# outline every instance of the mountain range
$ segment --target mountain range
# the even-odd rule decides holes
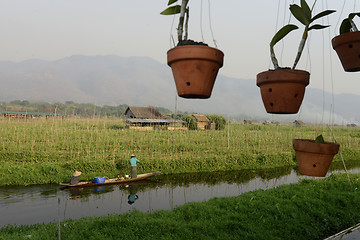
[[[299,119],[305,122],[320,123],[335,123],[339,124],[360,123],[360,95],[348,94],[331,94],[318,89],[307,88],[302,106],[298,114],[292,115],[277,115],[267,114],[263,106],[259,89],[255,83],[255,79],[240,79],[232,78],[219,74],[217,78],[211,98],[204,100],[183,99],[178,97],[170,68],[166,65],[147,57],[121,57],[113,55],[101,56],[87,56],[75,55],[54,61],[47,61],[34,59],[16,63],[0,61],[0,101],[22,100],[56,102],[74,101],[80,103],[93,103],[99,105],[115,105],[126,104],[132,106],[146,106],[165,107],[172,111],[193,112],[213,114],[222,114],[228,117],[239,119],[288,121]]]

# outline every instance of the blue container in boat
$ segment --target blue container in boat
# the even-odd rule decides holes
[[[105,177],[95,177],[94,179],[94,183],[104,183],[105,181]]]

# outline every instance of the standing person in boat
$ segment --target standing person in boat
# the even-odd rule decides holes
[[[134,154],[132,154],[130,160],[129,158],[129,162],[131,166],[131,178],[136,178],[137,176],[137,162],[140,162],[137,158],[136,159]]]

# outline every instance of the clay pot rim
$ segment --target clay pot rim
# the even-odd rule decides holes
[[[168,52],[175,50],[173,49],[178,49],[193,48],[201,48],[212,49],[222,52],[220,49],[204,45],[197,45],[193,44],[195,45],[186,45],[176,46],[168,50],[167,53],[170,53]]]
[[[334,50],[336,48],[340,45],[346,44],[348,43],[360,41],[360,31],[356,31],[354,32],[350,32],[338,35],[339,36],[335,36],[332,40],[332,44]]]
[[[266,71],[261,72],[257,74],[257,79],[256,83],[258,87],[259,87],[265,84],[278,83],[295,83],[302,84],[306,86],[309,85],[310,74],[308,71],[288,68],[281,68],[277,69],[270,69]],[[301,78],[292,79],[290,78],[276,79],[270,78],[266,79],[265,77],[261,78],[259,77],[267,73],[273,73],[277,72],[277,73],[281,72],[281,71],[295,75],[299,75],[298,76],[302,75],[305,77]]]
[[[223,65],[224,53],[220,50],[216,48],[211,47],[202,45],[185,45],[183,46],[177,46],[168,50],[167,53],[167,62],[170,67],[172,63],[173,63],[177,61],[191,59],[207,60],[216,62],[220,65],[219,66],[220,69]],[[184,56],[174,56],[175,52],[182,51],[190,50],[191,49],[195,49],[198,51],[197,52]],[[208,54],[205,57],[203,52],[215,52],[215,54]]]
[[[326,141],[323,143],[316,143],[315,140],[305,139],[293,139],[293,147],[295,151],[305,152],[323,154],[329,155],[333,155],[337,154],[339,150],[340,144],[332,142],[328,142]],[[319,146],[315,151],[313,147]],[[298,146],[301,142],[303,146]]]

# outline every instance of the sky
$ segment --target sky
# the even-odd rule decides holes
[[[52,61],[74,55],[94,56],[99,55],[116,55],[124,57],[137,56],[149,57],[166,65],[166,52],[173,47],[170,36],[176,37],[177,17],[159,15],[167,6],[167,0],[7,0],[0,0],[0,61],[20,62],[31,59],[40,59]],[[189,38],[198,41],[204,41],[214,48],[214,40],[218,48],[224,52],[224,66],[220,70],[220,74],[230,77],[255,80],[258,73],[272,68],[269,51],[269,43],[276,30],[289,22],[298,25],[300,29],[291,33],[274,48],[282,67],[292,66],[301,37],[303,28],[297,20],[289,17],[289,5],[293,3],[299,4],[299,0],[190,0]],[[335,52],[331,46],[331,39],[337,35],[340,22],[351,12],[360,11],[360,3],[355,0],[318,0],[314,10],[315,14],[326,9],[338,10],[337,12],[315,22],[332,26],[324,31],[312,31],[306,47],[297,69],[304,69],[312,73],[309,87],[316,88],[337,94],[344,93],[360,94],[360,73],[345,73]],[[310,6],[314,0],[308,0]]]

